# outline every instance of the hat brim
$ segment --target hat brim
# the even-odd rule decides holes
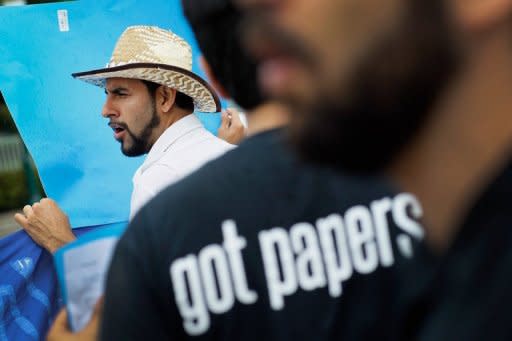
[[[194,102],[194,109],[200,112],[217,112],[221,111],[220,101],[215,92],[207,82],[189,70],[164,64],[150,63],[133,63],[124,65],[71,74],[75,78],[100,87],[105,87],[106,79],[116,77],[137,79],[149,81],[167,86],[185,94],[192,98]]]

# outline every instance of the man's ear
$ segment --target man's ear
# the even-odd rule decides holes
[[[165,113],[170,111],[174,105],[175,104],[176,96],[176,90],[163,85],[156,89],[156,96],[155,101],[157,107],[160,111]]]
[[[231,98],[223,86],[219,83],[212,70],[210,65],[205,58],[201,55],[199,58],[199,62],[200,66],[206,75],[207,78],[209,83],[219,95],[226,99],[227,99]]]
[[[452,8],[456,19],[456,23],[464,30],[468,32],[480,32],[492,29],[492,27],[510,19],[512,14],[512,0],[451,0]]]

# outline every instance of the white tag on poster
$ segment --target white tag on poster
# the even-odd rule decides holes
[[[68,32],[69,30],[69,26],[68,11],[66,10],[58,10],[57,13],[58,18],[59,30],[62,32]]]

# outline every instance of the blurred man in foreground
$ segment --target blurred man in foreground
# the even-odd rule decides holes
[[[512,95],[512,1],[418,0],[377,1],[363,0],[290,0],[286,1],[238,0],[239,5],[251,13],[251,20],[247,22],[247,45],[259,59],[261,82],[269,94],[288,102],[298,114],[292,125],[292,139],[304,158],[356,173],[387,173],[402,189],[416,194],[423,206],[428,249],[403,271],[407,288],[396,297],[397,339],[448,340],[512,339],[512,331],[507,317],[512,298],[509,289],[512,284],[512,215],[509,208],[512,197],[512,171],[510,166],[512,142]]]
[[[227,0],[184,0],[183,5],[214,78],[213,82],[247,110],[250,130],[255,119],[266,125],[236,148],[164,191],[139,212],[118,244],[109,273],[100,335],[103,340],[175,339],[232,340],[287,340],[376,339],[387,323],[391,309],[388,293],[394,290],[396,264],[409,261],[412,247],[421,238],[423,231],[415,218],[421,217],[421,208],[414,197],[403,193],[397,194],[391,186],[373,178],[344,177],[329,169],[311,167],[298,161],[284,143],[281,129],[269,129],[286,116],[275,102],[263,100],[256,84],[256,65],[241,49],[238,42],[238,28],[241,16]],[[120,305],[134,309],[119,309]]]

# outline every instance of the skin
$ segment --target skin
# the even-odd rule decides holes
[[[100,320],[102,313],[103,298],[101,298],[96,304],[89,322],[83,329],[76,333],[72,332],[68,324],[68,317],[66,309],[64,308],[59,312],[52,326],[47,335],[47,341],[57,341],[61,340],[72,341],[90,341],[97,340]]]
[[[66,244],[75,240],[76,238],[72,232],[68,217],[58,206],[54,200],[47,198],[43,198],[40,202],[36,203],[31,206],[27,204],[23,209],[23,213],[19,213],[15,214],[14,219],[31,237],[36,243],[42,246],[52,254],[59,248]]]
[[[384,171],[404,190],[411,192],[419,198],[423,206],[427,242],[433,251],[442,253],[450,246],[470,208],[496,175],[500,173],[508,162],[512,143],[512,117],[510,113],[512,99],[508,90],[512,87],[511,0],[472,1],[466,0],[447,0],[442,2],[448,9],[452,31],[454,43],[460,56],[459,67],[428,110],[427,119]],[[261,83],[270,94],[285,101],[297,109],[306,111],[319,98],[342,101],[351,96],[351,71],[362,57],[369,53],[372,46],[394,31],[406,11],[405,0],[374,1],[370,0],[237,0],[241,8],[261,15],[259,19],[272,25],[261,25],[256,30],[274,26],[276,31],[294,37],[297,44],[315,58],[315,62],[308,64],[299,52],[280,55],[275,50],[269,53],[268,41],[262,43],[249,32],[246,39],[254,54],[262,58]],[[383,64],[387,56],[381,56]],[[308,88],[307,84],[316,84]]]
[[[152,98],[144,84],[139,80],[123,78],[111,78],[106,81],[105,93],[107,97],[102,110],[102,116],[109,119],[109,125],[112,127],[122,126],[124,130],[114,136],[120,142],[122,151],[125,155],[136,156],[148,153],[151,148],[156,141],[170,125],[188,114],[179,108],[175,107],[176,112],[170,115],[164,115],[173,107],[176,93],[175,90],[162,86],[157,89],[155,98]]]
[[[399,156],[387,171],[397,184],[417,195],[421,201],[425,212],[424,218],[428,244],[434,252],[442,253],[449,248],[456,236],[459,228],[477,198],[493,180],[509,163],[512,144],[512,117],[509,109],[512,104],[512,100],[508,91],[512,85],[512,49],[508,41],[512,27],[507,24],[477,44],[470,35],[467,44],[473,46],[466,68],[442,99],[436,108],[436,112],[427,123],[424,128]],[[510,7],[504,13],[511,13]]]
[[[276,101],[267,101],[267,102],[255,108],[247,115],[248,125],[248,137],[262,132],[281,127],[285,127],[290,121],[290,113],[287,107]]]
[[[231,144],[237,145],[245,138],[247,134],[247,130],[243,124],[241,120],[239,112],[233,108],[229,108],[222,111],[221,116],[221,124],[218,130],[218,137],[222,139]]]

